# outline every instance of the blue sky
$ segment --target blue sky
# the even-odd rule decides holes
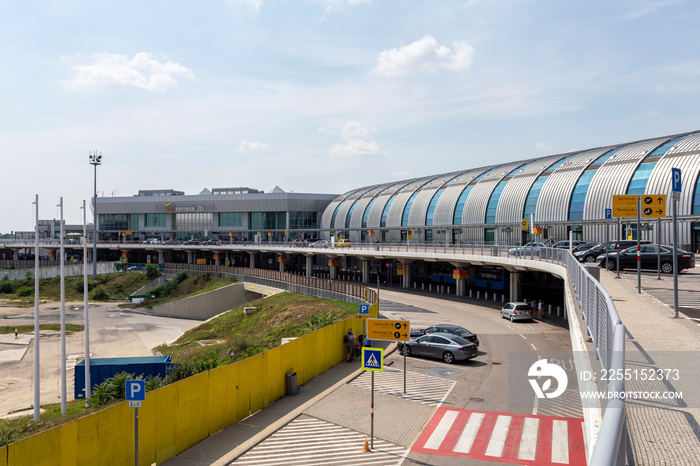
[[[57,205],[63,196],[65,221],[82,224],[81,201],[92,197],[93,170],[88,161],[89,151],[100,150],[104,160],[98,171],[98,191],[105,196],[130,196],[140,189],[176,189],[195,195],[205,188],[244,186],[270,191],[277,185],[290,192],[341,193],[361,186],[529,158],[699,129],[700,87],[699,2],[676,0],[642,0],[596,1],[540,0],[402,1],[374,0],[82,1],[0,0],[0,149],[2,157],[0,232],[34,229],[34,196],[39,193],[40,219],[59,218]]]

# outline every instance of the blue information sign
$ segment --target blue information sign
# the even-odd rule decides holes
[[[126,396],[126,401],[145,401],[145,380],[130,380],[125,382]]]
[[[369,305],[367,304],[360,304],[359,307],[359,314],[369,314]]]
[[[672,191],[675,192],[681,192],[681,169],[676,168],[672,168]]]

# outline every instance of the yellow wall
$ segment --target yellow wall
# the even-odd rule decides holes
[[[297,385],[302,385],[314,377],[344,360],[345,352],[343,337],[349,327],[360,325],[354,316],[341,322],[318,330],[274,349],[226,366],[204,372],[146,394],[146,399],[139,411],[139,463],[148,466],[155,462],[162,463],[207,437],[267,406],[286,394],[286,372],[297,372]],[[0,448],[0,466],[55,465],[58,457],[63,465],[118,465],[134,463],[134,409],[124,402],[64,425]]]

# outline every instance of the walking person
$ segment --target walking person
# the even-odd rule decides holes
[[[351,362],[354,358],[355,344],[355,336],[352,332],[352,328],[349,328],[347,333],[344,337],[344,343],[346,344],[347,358],[347,362]]]
[[[541,319],[543,318],[544,307],[544,303],[542,299],[540,299],[538,305],[538,318]]]

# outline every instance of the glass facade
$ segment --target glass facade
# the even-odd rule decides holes
[[[534,215],[536,210],[537,202],[541,189],[548,177],[548,175],[544,175],[539,177],[532,186],[528,194],[524,210],[523,218],[529,218],[530,214]]]
[[[360,198],[359,198],[354,201],[349,210],[346,216],[345,227],[346,229],[351,227],[350,226],[351,218],[355,207]]]
[[[104,231],[112,230],[119,231],[125,231],[129,230],[134,231],[139,231],[138,214],[98,214],[99,220],[99,230]]]
[[[485,219],[485,223],[490,224],[495,223],[495,220],[498,203],[500,196],[508,181],[506,180],[498,183],[498,184],[492,193],[488,203],[487,208]]]
[[[654,161],[640,164],[633,176],[630,182],[630,184],[627,190],[627,194],[632,195],[641,195],[645,193],[646,187],[650,176],[657,163],[658,162]]]
[[[404,208],[404,210],[402,216],[401,226],[408,226],[408,221],[410,210],[411,207],[414,200],[418,194],[418,191],[415,191],[410,197]]]
[[[343,203],[344,202],[339,202],[334,211],[331,219],[330,226],[332,228],[336,228],[336,223],[335,225],[337,215],[339,210]]]
[[[367,228],[367,224],[369,213],[376,199],[376,197],[375,196],[368,204],[363,214],[362,223],[362,228]]]
[[[286,212],[251,212],[249,215],[249,225],[252,230],[282,230],[286,229]]]
[[[460,196],[456,205],[455,210],[453,217],[453,225],[460,225],[462,224],[464,205],[465,207],[466,200],[470,192],[474,185],[469,185],[465,187]]]
[[[219,213],[219,227],[241,227],[243,223],[242,222],[242,213],[238,212],[230,212],[226,213],[222,212],[223,213]]]
[[[182,231],[211,231],[213,228],[214,213],[175,213],[175,229]]]
[[[587,192],[589,187],[590,183],[597,171],[596,169],[586,171],[580,176],[574,189],[570,203],[568,219],[574,221],[582,220]]]
[[[145,214],[145,228],[156,227],[166,227],[166,213],[158,213],[156,214]]]
[[[437,190],[433,196],[427,210],[426,215],[425,225],[428,226],[433,225],[434,212],[438,201],[445,189],[441,188],[441,189]]]
[[[313,230],[318,228],[317,212],[290,212],[290,221],[289,230]]]
[[[692,214],[695,215],[700,215],[700,176],[699,176],[695,185],[694,195],[693,197]]]

